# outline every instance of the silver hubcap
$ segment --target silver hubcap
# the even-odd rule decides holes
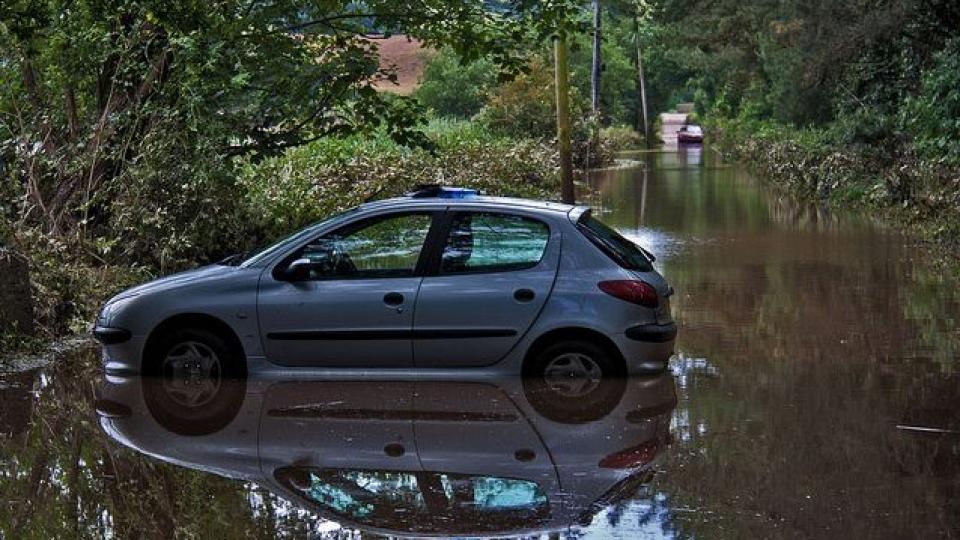
[[[572,352],[559,355],[548,363],[544,372],[544,379],[548,388],[552,391],[564,397],[582,397],[594,391],[600,384],[602,377],[602,371],[597,363],[586,354]]]
[[[216,397],[221,383],[221,365],[219,357],[211,348],[200,342],[188,341],[173,347],[169,352],[163,362],[163,384],[166,394],[174,401],[180,405],[193,408],[204,405]]]

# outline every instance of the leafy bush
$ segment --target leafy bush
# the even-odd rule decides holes
[[[940,159],[953,164],[960,164],[960,39],[954,39],[945,49],[935,55],[933,66],[923,73],[919,94],[907,100],[903,121],[904,126],[914,136],[916,146],[920,153],[932,159]]]
[[[555,196],[558,188],[554,148],[538,140],[511,140],[470,122],[437,120],[426,127],[425,132],[435,147],[431,150],[399,146],[380,133],[365,136],[357,135],[345,138],[325,138],[259,163],[248,163],[242,170],[240,182],[246,193],[245,201],[256,229],[265,237],[280,236],[318,219],[370,199],[402,194],[418,184],[436,183],[474,187],[491,194],[545,198]]]
[[[605,142],[611,151],[624,150],[640,148],[644,146],[644,137],[630,126],[619,125],[602,128],[600,132],[600,139]]]
[[[31,288],[34,301],[34,316],[38,329],[49,338],[70,333],[84,333],[88,331],[104,299],[149,277],[151,273],[143,266],[123,266],[104,264],[93,267],[83,257],[78,255],[75,247],[35,229],[19,229],[14,244],[30,247],[21,251],[29,260]]]
[[[421,84],[413,95],[437,116],[444,117],[469,118],[479,112],[486,102],[488,92],[496,82],[497,67],[488,59],[482,58],[464,64],[454,51],[445,47],[431,57],[426,66]]]
[[[511,136],[547,139],[555,137],[556,131],[556,110],[554,76],[552,67],[541,57],[535,56],[530,60],[526,72],[501,85],[494,90],[485,108],[479,113],[477,120],[493,131]],[[588,107],[586,102],[575,87],[571,87],[570,103],[573,134],[574,139],[586,140],[588,133],[586,121]]]

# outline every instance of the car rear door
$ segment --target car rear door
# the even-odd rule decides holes
[[[561,234],[544,220],[531,215],[506,211],[458,211],[448,211],[440,230],[437,260],[422,281],[414,315],[414,362],[417,367],[465,367],[489,365],[498,361],[514,346],[536,319],[550,294],[556,277],[561,247]]]

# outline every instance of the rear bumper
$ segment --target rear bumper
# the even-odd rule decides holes
[[[672,342],[676,339],[677,333],[677,328],[675,323],[661,324],[645,324],[632,327],[626,330],[625,335],[628,339],[649,343],[665,343]]]
[[[674,324],[659,325],[651,324],[632,327],[625,333],[611,336],[619,348],[626,362],[629,375],[643,375],[655,372],[661,372],[667,368],[669,360],[674,355],[674,347],[677,330]]]

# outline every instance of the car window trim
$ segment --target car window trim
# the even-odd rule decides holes
[[[437,238],[432,239],[436,242],[432,247],[432,258],[425,270],[424,277],[436,277],[441,276],[446,277],[517,272],[534,269],[543,264],[552,241],[553,229],[548,221],[522,213],[517,213],[499,209],[494,210],[476,209],[455,209],[448,207],[444,213],[442,225],[438,229]],[[442,254],[454,219],[459,214],[477,214],[500,215],[514,217],[531,220],[540,223],[547,228],[547,241],[539,260],[532,264],[514,268],[504,268],[491,270],[487,269],[481,269],[451,273],[441,273]]]
[[[324,236],[341,233],[349,234],[361,229],[371,223],[408,215],[424,215],[429,216],[431,220],[429,228],[415,266],[411,274],[407,275],[392,275],[333,276],[308,279],[301,281],[308,282],[333,281],[351,281],[375,279],[398,279],[423,277],[422,269],[429,255],[431,237],[438,225],[438,220],[445,212],[444,210],[426,209],[418,210],[404,210],[375,214],[362,217],[316,236],[312,236],[274,266],[271,273],[275,280],[285,281],[279,277],[281,270],[285,268],[295,260],[300,252],[313,242]]]

